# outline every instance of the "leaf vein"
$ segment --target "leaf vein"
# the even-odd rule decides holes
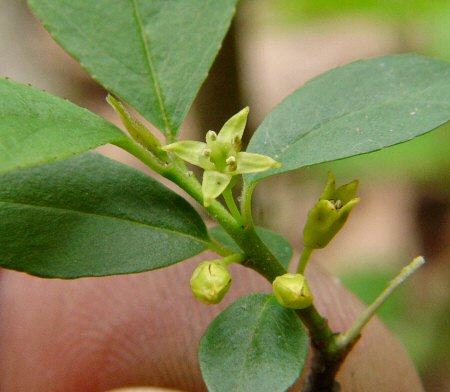
[[[211,243],[204,239],[190,235],[184,232],[169,229],[165,228],[152,224],[145,223],[130,219],[126,219],[110,215],[104,214],[97,214],[89,212],[72,209],[67,209],[51,206],[47,206],[35,205],[14,201],[0,201],[0,205],[8,205],[23,206],[34,209],[40,209],[54,211],[62,211],[68,214],[77,214],[95,217],[100,217],[110,219],[117,220],[144,227],[151,228],[165,232],[172,233],[189,238],[195,241],[204,243],[208,245]]]
[[[267,308],[271,301],[270,302],[271,297],[269,295],[266,299],[264,304],[261,309],[260,314],[255,321],[253,325],[255,330],[249,338],[246,348],[244,357],[242,361],[242,365],[240,369],[239,374],[236,378],[237,380],[237,385],[243,385],[241,380],[245,379],[244,374],[247,372],[246,367],[249,360],[249,352],[253,342],[256,336],[265,312]]]
[[[144,31],[144,27],[142,21],[138,5],[136,0],[131,0],[134,12],[135,19],[138,26],[139,32],[144,50],[146,57],[147,63],[150,73],[151,82],[155,90],[162,117],[166,127],[167,136],[172,135],[172,131],[170,123],[167,114],[167,112],[159,83],[157,77],[150,50],[150,46],[146,35]]]

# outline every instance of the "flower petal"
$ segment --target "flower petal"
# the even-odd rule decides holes
[[[204,200],[204,206],[206,207],[210,205],[211,201],[218,197],[227,187],[231,181],[232,175],[215,171],[206,170],[203,174],[202,189]]]
[[[342,202],[343,206],[356,197],[357,189],[358,191],[359,181],[355,180],[347,184],[343,185],[336,189],[336,183],[333,175],[330,171],[328,174],[328,181],[325,189],[323,193],[320,198],[320,200],[332,200],[336,201],[339,200]]]
[[[335,180],[334,175],[330,172],[328,172],[328,180],[325,188],[319,200],[335,200],[336,183]]]
[[[341,200],[344,206],[345,205],[355,199],[359,184],[359,180],[355,180],[338,188],[335,192],[335,199],[337,200]]]
[[[179,157],[184,160],[192,164],[200,167],[206,170],[214,170],[214,164],[203,154],[207,146],[206,143],[194,141],[180,141],[162,147],[163,150],[175,153]]]
[[[236,136],[241,141],[246,124],[249,111],[248,106],[242,110],[230,118],[223,126],[218,135],[218,140],[223,143],[228,144],[232,144]]]
[[[237,167],[235,171],[232,172],[233,175],[238,174],[242,174],[259,172],[267,170],[273,168],[277,168],[281,166],[281,163],[278,162],[267,156],[259,154],[243,152],[239,152],[236,156]]]
[[[338,212],[340,219],[347,219],[351,211],[357,203],[358,204],[361,200],[362,199],[358,197],[353,199],[352,199],[344,204],[343,206]]]

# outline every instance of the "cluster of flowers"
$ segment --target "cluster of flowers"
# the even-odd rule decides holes
[[[226,122],[218,134],[210,130],[206,135],[206,143],[193,141],[181,141],[161,147],[164,151],[174,153],[180,158],[204,169],[202,188],[204,203],[206,207],[229,187],[233,186],[233,176],[262,171],[282,166],[270,157],[253,153],[241,152],[241,142],[249,110],[245,108]],[[322,196],[309,212],[303,235],[303,243],[305,248],[311,250],[325,247],[344,225],[352,209],[361,200],[355,196],[359,184],[357,180],[336,189],[335,179],[330,172],[328,182]],[[190,282],[192,291],[197,298],[208,304],[215,304],[221,301],[229,290],[232,282],[232,277],[227,268],[228,263],[224,260],[213,260],[200,263],[193,273]],[[275,297],[282,306],[293,309],[302,309],[310,306],[314,300],[308,282],[302,273],[288,273],[276,278],[273,282],[273,289]]]

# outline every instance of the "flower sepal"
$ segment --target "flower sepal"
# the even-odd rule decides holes
[[[194,271],[190,280],[190,286],[192,291],[196,298],[205,303],[210,304],[217,304],[224,298],[230,287],[232,282],[232,278],[226,266],[219,260],[213,260],[211,261],[205,261],[200,263]]]
[[[276,278],[273,282],[273,290],[275,297],[280,304],[281,305],[287,308],[294,309],[303,309],[312,305],[313,297],[309,285],[304,275],[300,274],[287,273]]]

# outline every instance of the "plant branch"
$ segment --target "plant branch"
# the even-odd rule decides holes
[[[116,145],[121,148],[130,153],[157,173],[164,177],[168,167],[168,164],[163,164],[158,158],[153,155],[148,151],[139,145],[130,138],[126,140],[126,142],[117,143]]]
[[[251,204],[253,192],[256,186],[256,183],[253,183],[248,186],[244,180],[243,191],[242,189],[241,210],[244,221],[245,222],[247,226],[254,226],[253,221],[252,208],[252,204]]]
[[[358,338],[362,330],[382,305],[393,293],[397,289],[416,271],[425,263],[425,259],[420,256],[415,258],[412,262],[402,269],[398,275],[394,278],[370,306],[368,306],[360,316],[346,332],[339,334],[336,338],[336,344],[339,349],[344,348]]]
[[[334,347],[334,333],[329,327],[327,319],[321,316],[313,304],[309,307],[304,309],[295,310],[297,314],[307,328],[310,334],[311,340],[314,345],[329,352],[333,352],[336,351],[336,347]]]
[[[241,225],[243,224],[243,219],[239,210],[236,204],[230,187],[227,187],[223,193],[223,196],[226,203],[230,211],[238,223]]]
[[[235,253],[235,251],[223,245],[212,238],[210,236],[210,244],[209,249],[219,255],[223,257],[226,257]]]
[[[300,257],[299,262],[297,269],[297,273],[302,274],[304,274],[305,269],[308,262],[313,251],[313,249],[308,247],[304,247]]]
[[[255,270],[271,282],[278,276],[287,272],[280,262],[267,247],[257,234],[253,226],[251,216],[251,196],[255,185],[252,185],[246,189],[244,202],[246,215],[251,219],[244,224],[237,222],[233,215],[228,212],[224,206],[216,200],[212,201],[209,206],[205,208],[209,215],[221,225],[245,253],[246,259],[242,264]],[[185,191],[203,206],[203,197],[201,185],[195,176],[188,175],[185,170],[181,170],[174,161],[163,167],[159,165],[151,155],[141,147],[130,140],[130,143],[120,146],[139,159],[159,174],[172,181]]]
[[[243,253],[234,253],[223,258],[219,263],[223,264],[221,265],[228,266],[229,264],[236,263],[240,263],[246,259],[246,255]]]
[[[308,392],[335,391],[338,387],[335,377],[345,358],[357,341],[360,330],[358,325],[367,322],[363,320],[353,329],[358,332],[355,338],[352,331],[342,341],[337,339],[335,334],[330,328],[326,319],[320,315],[314,305],[295,312],[309,330],[313,351],[312,363],[309,372],[306,385],[303,391]],[[245,224],[238,222],[232,214],[217,200],[213,200],[209,206],[205,208],[211,217],[217,221],[234,240],[244,252],[236,257],[241,264],[254,270],[271,282],[278,276],[285,274],[287,271],[267,247],[256,232],[253,224],[251,212],[251,197],[256,184],[252,184],[248,187],[244,186],[241,208]],[[203,206],[203,197],[201,185],[195,176],[188,175],[174,160],[169,165],[162,167],[155,162],[154,158],[139,146],[133,143],[125,149],[141,160],[158,173],[169,179],[190,195]],[[303,272],[312,250],[305,248],[299,261],[299,270]],[[212,242],[211,249],[224,256],[234,260],[234,255],[227,254],[227,249],[216,245]],[[402,272],[402,281],[413,272]],[[401,282],[390,286],[399,286]],[[386,298],[390,294],[385,294]]]
[[[259,237],[254,228],[251,213],[251,198],[255,185],[244,189],[244,195],[241,206],[244,215],[245,225],[240,225],[228,211],[218,201],[213,201],[206,209],[211,216],[224,228],[244,252],[241,264],[254,270],[271,282],[278,276],[285,274],[287,271]],[[334,333],[330,328],[326,319],[320,315],[315,307],[311,306],[305,309],[297,311],[297,314],[308,329],[310,333],[314,354],[316,366],[310,369],[310,379],[320,378],[321,373],[317,369],[328,369],[328,364],[333,363],[336,371],[329,373],[332,382],[341,362],[336,354],[334,344]],[[200,184],[197,179],[183,174],[175,167],[168,171],[164,175],[178,185],[203,205],[203,198]]]
[[[339,391],[339,386],[335,380],[336,375],[345,359],[359,339],[363,328],[374,315],[379,308],[390,296],[394,291],[404,283],[407,278],[423,265],[425,261],[423,257],[416,257],[408,266],[404,267],[397,277],[392,280],[387,287],[378,297],[361,315],[351,327],[345,333],[339,334],[333,334],[329,328],[326,321],[312,307],[297,311],[300,317],[309,330],[313,349],[313,356],[309,374],[302,392],[330,392]]]
[[[222,204],[214,199],[209,206],[205,208],[211,217],[217,221],[234,240],[245,253],[247,259],[241,264],[255,270],[271,282],[278,276],[287,272],[280,262],[267,247],[257,234],[253,226],[248,224],[246,220],[244,225],[235,219],[225,208]],[[187,176],[175,167],[172,167],[162,175],[178,185],[202,205],[203,205],[203,198],[201,185],[195,177],[191,176]]]

